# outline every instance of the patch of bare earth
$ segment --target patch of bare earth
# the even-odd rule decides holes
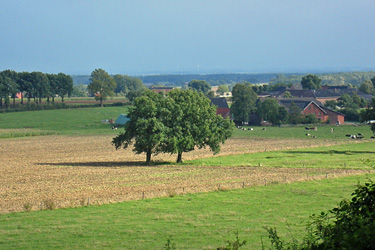
[[[271,183],[300,181],[313,178],[325,178],[326,172],[330,177],[356,173],[356,171],[345,172],[341,170],[323,170],[319,174],[317,170],[252,167],[227,167],[219,166],[215,167],[189,166],[165,166],[161,165],[149,166],[144,165],[145,155],[135,155],[130,149],[116,151],[111,144],[112,136],[104,135],[102,136],[50,136],[1,140],[0,147],[0,213],[24,210],[25,204],[31,205],[33,210],[46,208],[44,201],[48,200],[52,201],[59,207],[65,207],[78,206],[86,204],[101,204],[176,194],[209,191],[221,189],[239,188],[252,185],[263,185]],[[328,145],[329,141],[288,139],[230,139],[223,146],[220,155],[226,155],[295,148]],[[197,150],[183,154],[183,160],[212,157],[212,153],[208,150]],[[175,161],[176,155],[163,154],[153,157],[153,161]]]

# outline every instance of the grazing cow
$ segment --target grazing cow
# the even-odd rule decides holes
[[[358,133],[358,136],[363,136],[363,134],[362,133]]]
[[[353,135],[347,134],[346,133],[346,137],[351,137]]]
[[[370,139],[375,139],[375,136],[371,136]]]
[[[255,129],[251,128],[248,128],[248,130],[253,131]]]
[[[262,128],[262,130],[266,130],[266,128]]]
[[[334,131],[334,128],[331,128],[331,133],[335,132]]]
[[[305,130],[312,130],[317,131],[317,127],[305,127]]]
[[[355,135],[350,135],[350,138],[353,139],[357,139],[357,136]]]
[[[308,136],[312,135],[307,133],[304,135]]]
[[[316,139],[317,137],[318,136],[313,136],[311,137]]]

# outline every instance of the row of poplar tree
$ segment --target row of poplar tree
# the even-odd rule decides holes
[[[9,69],[0,72],[0,107],[8,108],[11,104],[11,100],[12,98],[14,107],[16,104],[15,100],[18,94],[21,99],[21,104],[24,105],[24,98],[26,98],[29,104],[32,98],[36,104],[40,104],[43,97],[46,98],[48,103],[52,102],[53,104],[56,96],[60,96],[63,103],[65,96],[70,96],[73,90],[73,81],[72,77],[63,73],[54,74],[50,74],[39,72],[17,72]]]

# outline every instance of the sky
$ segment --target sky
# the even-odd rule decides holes
[[[197,73],[276,73],[375,70],[375,0],[191,0],[22,0],[0,0],[0,70],[11,69],[18,71],[40,71],[45,73],[88,74],[100,67],[111,74],[124,74],[131,75]]]

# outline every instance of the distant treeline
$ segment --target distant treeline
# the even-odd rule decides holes
[[[372,79],[375,75],[375,71],[371,71],[367,72],[353,72],[335,73],[315,74],[322,80],[321,85],[348,85],[357,86],[361,85],[364,81]],[[270,84],[283,83],[290,84],[301,83],[302,77],[306,74],[291,74],[287,75],[281,74],[277,74],[277,76],[270,80]]]
[[[180,86],[184,85],[193,80],[204,80],[213,86],[217,85],[226,84],[230,84],[238,82],[244,82],[244,81],[256,84],[257,83],[267,83],[278,75],[273,73],[266,74],[201,74],[190,74],[182,75],[184,74],[168,75],[158,75],[136,76],[132,77],[141,79],[144,84],[149,85],[157,85],[176,86]],[[73,80],[74,84],[83,84],[85,85],[89,83],[90,75],[72,75]]]
[[[212,86],[230,84],[242,82],[249,82],[253,84],[264,83],[276,84],[277,83],[300,83],[304,75],[309,73],[297,73],[279,74],[273,73],[251,74],[239,74],[235,73],[233,74],[181,74],[159,75],[133,76],[133,77],[141,79],[144,84],[149,85],[181,86],[182,86],[193,80],[204,80]],[[366,80],[369,80],[375,76],[375,72],[373,70],[368,72],[354,72],[334,73],[316,74],[322,81],[322,85],[349,85],[358,86]],[[89,83],[90,75],[72,75],[73,81],[75,85],[80,84],[86,85]]]

